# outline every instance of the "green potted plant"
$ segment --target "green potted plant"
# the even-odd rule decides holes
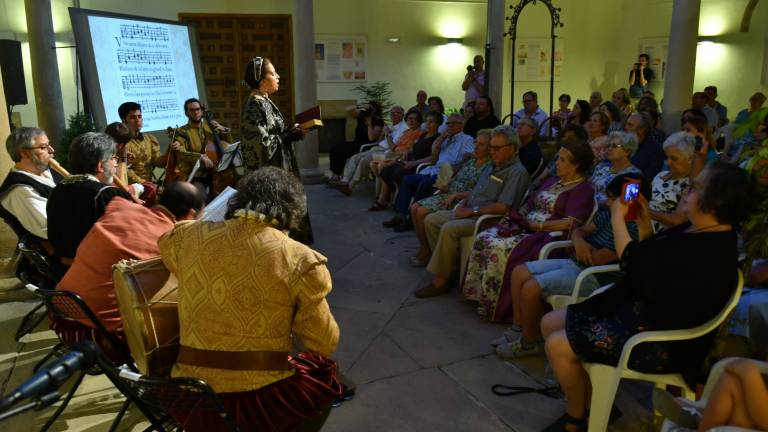
[[[376,102],[382,107],[382,113],[386,116],[389,110],[395,103],[390,99],[392,92],[389,82],[377,81],[370,85],[366,85],[362,84],[357,86],[352,89],[364,103]]]
[[[61,142],[57,143],[56,148],[56,160],[65,168],[69,170],[68,159],[69,146],[76,137],[84,133],[95,131],[94,125],[89,115],[81,111],[70,116],[68,120],[68,126],[64,131],[61,138]]]

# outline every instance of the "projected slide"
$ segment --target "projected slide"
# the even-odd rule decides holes
[[[99,16],[89,16],[88,20],[94,57],[105,115],[108,122],[120,121],[117,110],[120,104],[129,100],[141,103],[144,122],[143,130],[150,131],[183,124],[188,121],[183,112],[183,102],[190,97],[199,97],[188,30],[186,26]]]

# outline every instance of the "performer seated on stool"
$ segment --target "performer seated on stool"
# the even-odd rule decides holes
[[[172,371],[173,377],[193,377],[205,380],[219,394],[227,411],[232,414],[241,430],[293,430],[298,427],[305,431],[309,422],[316,431],[325,420],[331,401],[340,397],[342,389],[337,379],[335,362],[326,358],[338,345],[339,331],[325,298],[331,290],[331,278],[326,265],[327,259],[307,246],[288,237],[287,232],[298,227],[306,213],[306,198],[300,181],[288,171],[273,167],[264,167],[247,175],[240,183],[236,197],[229,203],[228,220],[221,222],[182,222],[159,240],[163,262],[178,278],[178,308],[181,350]],[[175,412],[174,416],[186,431],[209,431],[226,429],[217,413],[200,410],[189,412]],[[298,338],[308,350],[295,357],[288,356]]]
[[[56,289],[74,292],[81,297],[109,331],[116,333],[122,340],[123,328],[113,284],[112,266],[123,259],[143,260],[160,255],[157,243],[160,236],[172,229],[176,221],[196,219],[203,207],[203,197],[195,187],[188,183],[176,182],[168,185],[157,206],[153,208],[147,208],[128,200],[117,197],[109,203],[104,214],[94,225],[80,244],[73,263]],[[90,319],[77,322],[52,319],[51,326],[63,342],[71,345],[85,338],[100,342]]]
[[[125,102],[118,107],[118,113],[122,122],[130,129],[133,138],[126,146],[126,154],[118,155],[128,163],[128,180],[136,190],[136,194],[148,205],[154,204],[156,197],[156,187],[153,181],[153,171],[155,166],[164,166],[165,158],[161,154],[159,142],[153,135],[141,133],[143,121],[141,105],[135,102]],[[131,160],[127,160],[129,154],[133,156]]]
[[[88,132],[78,137],[71,143],[69,151],[69,167],[72,174],[61,181],[52,191],[47,203],[48,227],[48,238],[54,249],[55,255],[54,270],[57,280],[61,278],[72,263],[78,246],[96,221],[102,216],[108,203],[116,196],[131,199],[130,195],[122,190],[112,186],[116,167],[115,143],[107,134]]]

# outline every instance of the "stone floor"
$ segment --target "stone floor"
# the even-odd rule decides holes
[[[341,329],[341,341],[335,356],[345,374],[359,385],[356,398],[333,410],[324,431],[536,431],[547,425],[562,413],[565,401],[534,394],[500,397],[490,392],[493,384],[537,386],[547,383],[546,362],[543,356],[510,363],[497,359],[488,343],[505,327],[481,321],[470,304],[462,301],[455,289],[447,296],[422,300],[413,297],[413,291],[428,280],[426,270],[408,266],[408,258],[418,246],[413,233],[397,234],[382,228],[380,223],[392,215],[387,212],[372,213],[366,211],[373,194],[371,185],[363,185],[349,198],[321,185],[307,187],[316,242],[315,248],[328,257],[335,287],[328,300]],[[9,301],[19,297],[18,291],[11,291],[0,308],[0,390],[5,394],[30,376],[32,365],[57,341],[52,332],[42,327],[16,344],[12,338],[20,319],[34,304],[30,301]],[[57,431],[106,431],[122,402],[121,395],[102,377],[89,376],[67,409],[51,429]],[[640,383],[623,382],[616,402],[625,414],[611,426],[611,430],[652,430],[649,387]],[[29,413],[4,421],[4,430],[38,431],[54,408],[42,411]],[[147,424],[134,409],[121,424],[120,430],[142,430]],[[18,281],[9,279],[4,282],[11,287]]]

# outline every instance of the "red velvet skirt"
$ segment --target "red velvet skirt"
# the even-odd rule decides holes
[[[319,415],[335,400],[341,396],[342,386],[337,377],[337,366],[335,362],[315,354],[304,352],[295,357],[290,357],[289,361],[296,371],[292,376],[253,391],[232,393],[217,393],[224,407],[242,432],[251,431],[291,431],[306,420]],[[172,412],[173,416],[182,426],[185,431],[192,432],[227,431],[227,426],[216,412],[199,409],[191,412]]]

